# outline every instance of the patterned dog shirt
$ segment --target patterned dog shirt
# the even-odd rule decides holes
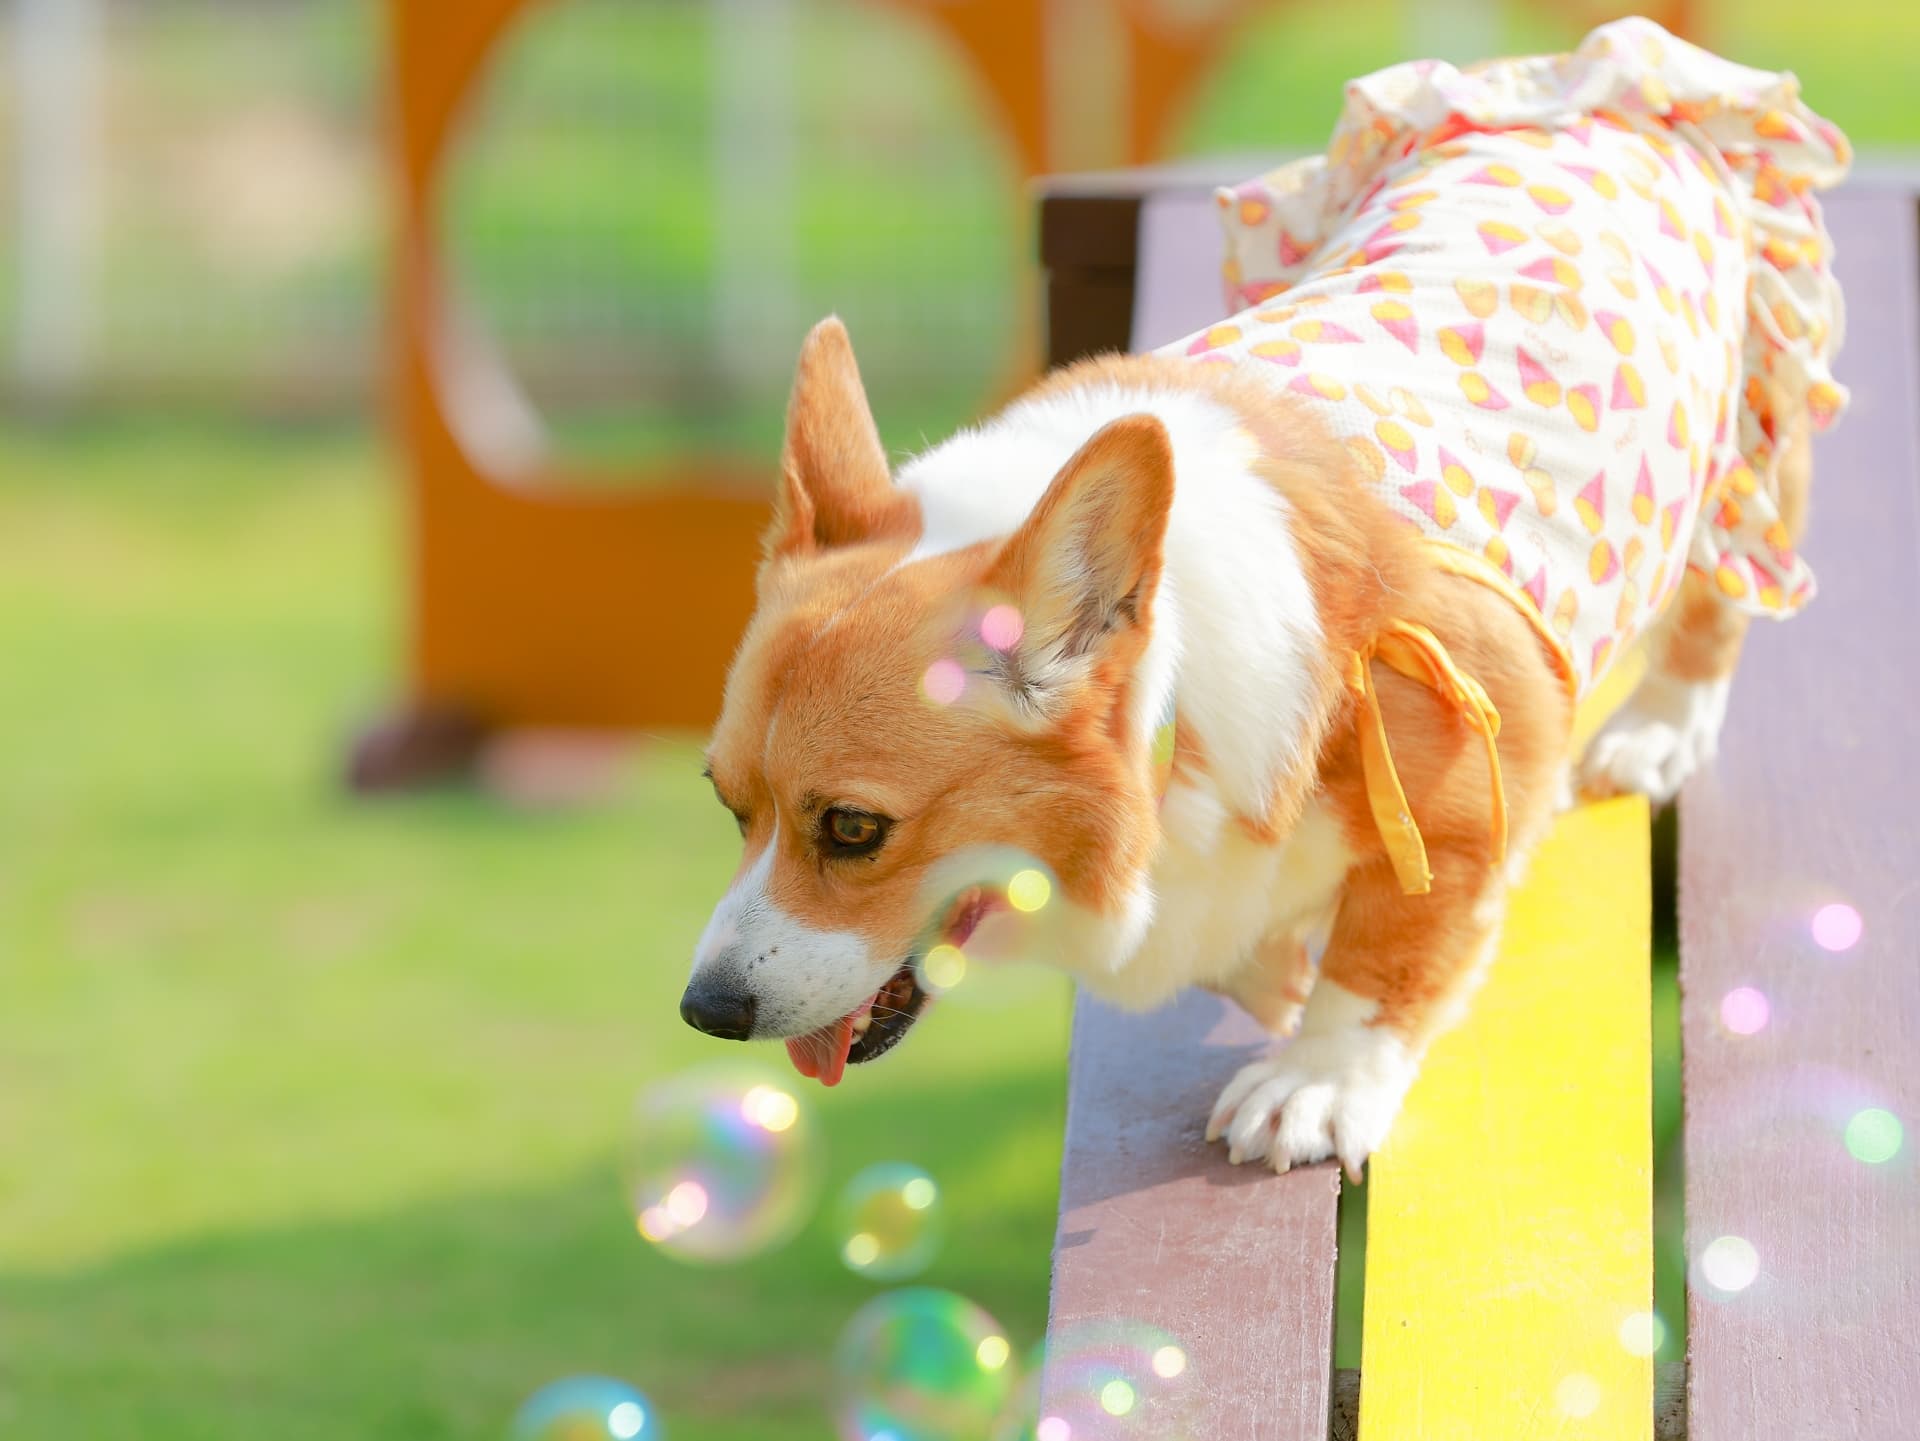
[[[1506,592],[1554,643],[1575,693],[1585,693],[1669,601],[1689,563],[1714,581],[1728,602],[1757,613],[1787,615],[1812,593],[1812,576],[1789,542],[1776,502],[1774,441],[1795,406],[1824,427],[1845,400],[1829,369],[1842,317],[1815,190],[1837,182],[1849,158],[1845,138],[1799,103],[1794,78],[1735,66],[1641,19],[1599,28],[1571,55],[1496,62],[1467,73],[1434,61],[1397,66],[1352,83],[1329,151],[1218,195],[1228,236],[1227,287],[1239,314],[1165,348],[1205,363],[1253,366],[1318,407],[1390,509],[1446,548],[1443,561]]]

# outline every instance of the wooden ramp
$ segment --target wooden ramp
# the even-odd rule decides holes
[[[1850,327],[1839,370],[1854,392],[1852,409],[1816,447],[1812,524],[1805,550],[1820,579],[1819,597],[1787,626],[1756,625],[1737,679],[1719,760],[1682,795],[1679,859],[1691,1361],[1689,1435],[1696,1441],[1920,1437],[1920,1175],[1915,1159],[1920,1097],[1920,788],[1914,769],[1920,722],[1920,256],[1913,191],[1859,188],[1828,202]]]
[[[1622,800],[1567,815],[1534,857],[1528,881],[1513,897],[1501,952],[1463,1027],[1436,1041],[1396,1128],[1371,1168],[1360,1441],[1486,1441],[1499,1437],[1556,1436],[1642,1441],[1652,1436],[1652,1358],[1645,1337],[1652,1306],[1649,825],[1645,802]]]
[[[1540,1435],[1631,1441],[1652,1435],[1652,1361],[1620,1340],[1651,1307],[1647,815],[1641,802],[1615,802],[1568,816],[1541,850],[1511,912],[1506,943],[1467,1025],[1437,1044],[1388,1147],[1372,1164],[1362,1441],[1444,1441]],[[1177,1337],[1189,1360],[1182,1383],[1148,1399],[1163,1408],[1118,1435],[1324,1441],[1330,1418],[1336,1169],[1323,1165],[1276,1177],[1263,1167],[1232,1167],[1200,1134],[1215,1095],[1260,1034],[1226,1003],[1196,996],[1159,1015],[1129,1018],[1082,999],[1076,1018],[1050,1334],[1096,1319],[1144,1322]],[[1075,1402],[1056,1389],[1043,1400],[1043,1417]]]
[[[1504,950],[1466,1027],[1437,1043],[1398,1129],[1373,1164],[1363,1373],[1329,1378],[1335,1177],[1326,1167],[1280,1178],[1233,1168],[1198,1139],[1206,1109],[1252,1031],[1222,1003],[1194,998],[1170,1016],[1122,1019],[1083,1001],[1076,1026],[1052,1331],[1086,1318],[1150,1320],[1190,1347],[1188,1383],[1114,1435],[1235,1441],[1353,1435],[1357,1391],[1363,1441],[1692,1438],[1696,1441],[1901,1441],[1920,1436],[1920,1064],[1920,789],[1912,759],[1920,727],[1920,229],[1913,183],[1850,186],[1827,203],[1851,311],[1840,375],[1854,388],[1853,410],[1817,448],[1810,554],[1822,595],[1788,627],[1757,626],[1739,677],[1719,761],[1681,797],[1679,884],[1683,1001],[1689,1365],[1662,1368],[1657,1411],[1643,1317],[1651,1305],[1647,973],[1648,863],[1644,809],[1621,803],[1566,818],[1515,903]],[[1050,184],[1041,213],[1058,363],[1094,347],[1150,347],[1217,318],[1217,229],[1208,189],[1262,168],[1245,160],[1224,170],[1136,172]]]

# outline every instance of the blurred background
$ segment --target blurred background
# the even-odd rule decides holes
[[[829,1207],[792,1243],[745,1264],[688,1266],[637,1239],[614,1166],[636,1091],[712,1053],[674,1014],[691,944],[733,865],[738,839],[700,777],[696,732],[662,728],[602,753],[561,804],[503,763],[475,784],[358,802],[337,781],[345,737],[406,687],[412,466],[396,352],[393,14],[432,29],[428,0],[13,0],[0,6],[0,939],[0,1434],[30,1438],[430,1438],[496,1436],[523,1396],[556,1376],[599,1370],[640,1383],[680,1438],[820,1438],[830,1338],[874,1286],[843,1266]],[[506,484],[560,469],[585,487],[687,490],[724,461],[749,489],[772,471],[791,357],[806,326],[830,309],[848,319],[888,446],[905,451],[979,414],[1038,364],[1030,148],[1003,124],[976,69],[928,17],[978,0],[550,0],[525,6],[499,39],[442,153],[428,226],[461,355],[482,357],[474,463]],[[817,1106],[829,1187],[872,1161],[911,1161],[938,1180],[953,1237],[924,1278],[974,1298],[1024,1347],[1044,1329],[1070,996],[1052,980],[990,976],[919,1031],[883,1077],[859,1074]],[[1148,147],[1122,142],[1130,97],[1112,0],[1052,0],[1048,165],[1069,168],[1230,152],[1270,159],[1322,141],[1346,78],[1417,53],[1459,58],[1564,47],[1626,7],[1482,0],[1130,4],[1172,37],[1216,31],[1217,54]],[[1903,0],[1692,0],[1690,37],[1750,64],[1791,70],[1872,163],[1920,145],[1920,9]]]

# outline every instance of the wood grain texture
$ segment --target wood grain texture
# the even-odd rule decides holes
[[[1913,766],[1920,681],[1920,261],[1913,190],[1860,188],[1834,195],[1828,211],[1848,300],[1848,335],[1838,371],[1854,392],[1852,411],[1816,446],[1812,525],[1805,549],[1819,577],[1819,597],[1787,626],[1756,625],[1737,678],[1719,760],[1685,789],[1680,816],[1679,903],[1682,962],[1691,1373],[1689,1434],[1699,1441],[1920,1436],[1920,1070],[1914,1050],[1920,1027],[1920,789]],[[1844,1141],[1848,1119],[1867,1107],[1890,1110],[1907,1132],[1899,1153],[1876,1165],[1854,1158]],[[1718,1237],[1741,1237],[1758,1255],[1757,1277],[1736,1292],[1709,1284],[1701,1259]],[[1865,925],[1857,946],[1831,954],[1813,942],[1809,924],[1817,908],[1837,902],[1856,907]],[[1764,993],[1770,1014],[1758,1033],[1737,1035],[1722,1021],[1723,997],[1740,986]]]
[[[1049,1337],[1055,1340],[1082,1324],[1129,1320],[1153,1325],[1177,1337],[1189,1356],[1185,1376],[1129,1419],[1129,1435],[1214,1441],[1326,1441],[1329,1413],[1338,1170],[1320,1165],[1280,1177],[1263,1167],[1229,1167],[1223,1147],[1203,1142],[1204,1121],[1224,1081],[1262,1048],[1263,1035],[1243,1013],[1216,998],[1194,993],[1170,1009],[1146,1016],[1126,1016],[1083,996],[1076,1007],[1059,1227],[1055,1243]],[[1043,1416],[1071,1407],[1063,1378],[1050,1371],[1043,1389]]]
[[[1623,798],[1565,815],[1534,856],[1526,882],[1512,896],[1501,950],[1464,1024],[1435,1043],[1386,1147],[1371,1161],[1361,1441],[1449,1441],[1549,1437],[1631,1441],[1653,1435],[1653,1366],[1619,1340],[1623,1321],[1652,1307],[1649,961],[1651,914],[1648,810],[1640,799]]]

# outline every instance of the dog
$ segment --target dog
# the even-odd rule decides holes
[[[918,965],[933,947],[1018,946],[1032,919],[1006,889],[1010,864],[1046,878],[1045,958],[1118,1005],[1148,1009],[1195,985],[1231,997],[1286,1043],[1228,1079],[1206,1126],[1234,1160],[1289,1167],[1335,1158],[1354,1176],[1387,1136],[1428,1044],[1462,1013],[1497,944],[1507,895],[1533,845],[1575,790],[1669,798],[1713,753],[1749,616],[1791,613],[1812,591],[1795,546],[1805,517],[1810,435],[1845,399],[1827,368],[1840,322],[1814,190],[1845,168],[1845,140],[1800,105],[1790,79],[1733,66],[1637,20],[1596,30],[1574,55],[1458,69],[1421,62],[1354,82],[1329,155],[1220,194],[1235,315],[1149,355],[1095,357],[1051,375],[995,417],[892,469],[880,442],[845,327],[829,317],[801,350],[758,592],[708,751],[708,776],[744,839],[743,862],[698,943],[682,1016],[717,1038],[783,1038],[798,1070],[827,1084],[899,1043],[929,999]],[[1635,643],[1647,651],[1648,675],[1581,758],[1569,740],[1576,702]]]

